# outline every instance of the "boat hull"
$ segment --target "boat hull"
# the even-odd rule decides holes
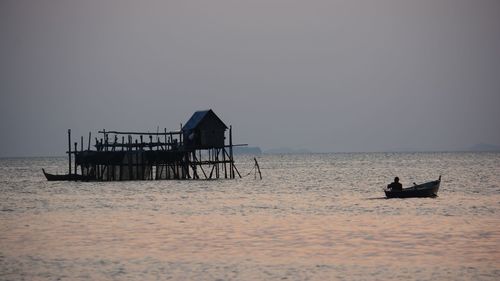
[[[84,176],[76,174],[67,174],[61,175],[46,173],[44,169],[42,169],[44,175],[48,181],[82,181],[87,180]]]
[[[387,198],[406,198],[427,197],[436,197],[439,189],[440,184],[440,180],[437,180],[407,188],[405,188],[401,191],[384,190]]]

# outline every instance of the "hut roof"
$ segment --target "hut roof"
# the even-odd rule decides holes
[[[191,117],[188,121],[183,127],[182,130],[185,131],[196,129],[205,118],[212,118],[221,124],[226,129],[228,128],[220,118],[210,109],[208,110],[196,111]]]

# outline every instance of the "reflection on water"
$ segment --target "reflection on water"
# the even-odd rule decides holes
[[[500,276],[500,185],[500,153],[455,153],[359,154],[262,156],[259,162],[265,178],[261,181],[249,177],[234,181],[176,181],[89,183],[47,182],[42,178],[41,166],[64,172],[65,159],[0,159],[0,280],[152,280],[163,279],[186,280],[333,280],[387,279],[434,280],[498,280]],[[443,179],[438,199],[380,199],[383,195],[382,188],[397,174],[405,185],[435,179],[441,174]],[[243,173],[252,167],[252,158],[241,158],[239,166]]]

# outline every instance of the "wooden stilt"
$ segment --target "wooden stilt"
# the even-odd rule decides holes
[[[260,180],[262,180],[262,176],[259,165],[256,158],[254,158],[255,164],[255,177],[256,179],[256,174],[258,170]]]
[[[77,142],[75,142],[74,145],[74,155],[75,153],[74,162],[74,174],[77,174],[77,164],[76,160],[77,156]]]
[[[230,169],[230,178],[233,179],[235,178],[234,167],[233,149],[232,132],[232,125],[230,125],[229,132],[229,151]]]
[[[223,155],[223,162],[222,166],[223,164],[224,174],[224,178],[227,179],[227,172],[226,161],[226,157],[225,148],[220,149],[223,150],[222,157]]]
[[[72,172],[72,165],[71,161],[72,163],[71,148],[71,129],[68,129],[68,150],[69,166],[69,170],[68,174],[71,174]]]

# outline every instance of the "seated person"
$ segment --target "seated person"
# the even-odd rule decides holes
[[[399,183],[399,178],[397,177],[395,177],[394,182],[390,183],[387,187],[389,190],[396,191],[402,191],[402,185],[403,184]]]

